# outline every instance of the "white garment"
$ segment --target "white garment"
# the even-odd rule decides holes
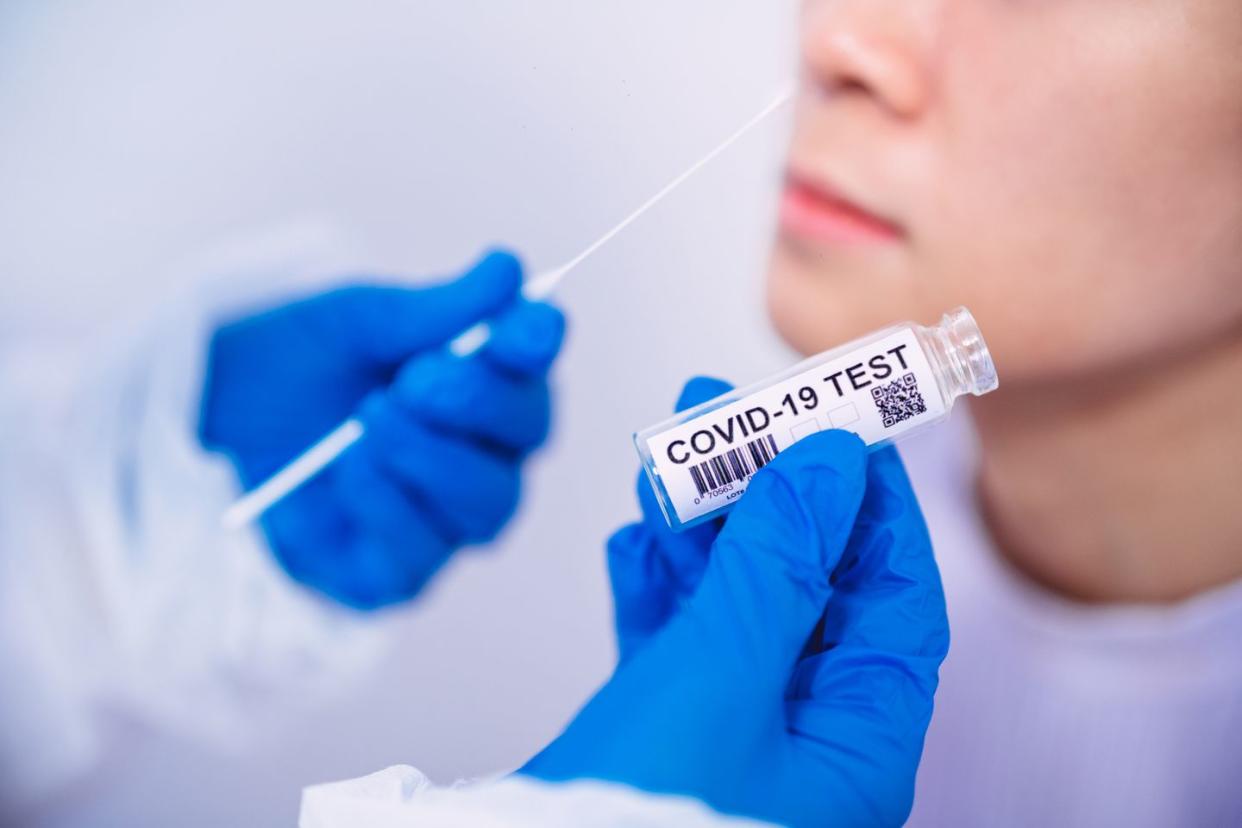
[[[694,799],[650,795],[623,786],[593,781],[552,784],[522,777],[511,777],[491,783],[437,789],[416,769],[399,765],[359,779],[311,787],[304,791],[299,828],[405,828],[431,826],[438,828],[588,828],[743,828],[767,824],[720,815]]]
[[[906,446],[905,455],[931,529],[946,588],[952,638],[919,776],[911,826],[1242,826],[1242,587],[1238,583],[1173,607],[1087,607],[1062,601],[1026,582],[998,558],[981,523],[973,499],[972,475],[977,455],[966,418],[959,417],[940,431]]]
[[[196,435],[210,318],[320,272],[337,272],[340,245],[320,228],[301,226],[226,251],[197,267],[198,290],[181,307],[166,309],[158,326],[78,354],[58,354],[27,342],[0,341],[0,815],[54,791],[102,759],[109,717],[116,714],[226,745],[242,745],[253,734],[287,722],[300,709],[338,690],[377,657],[382,632],[300,589],[282,574],[256,530],[225,534],[219,523],[223,509],[239,492],[229,461],[201,450]]]

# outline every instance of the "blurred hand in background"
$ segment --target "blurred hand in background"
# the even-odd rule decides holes
[[[547,374],[563,340],[564,318],[554,307],[521,299],[522,267],[512,255],[494,252],[456,281],[421,289],[361,286],[339,289],[228,324],[217,331],[211,344],[201,424],[203,445],[231,457],[246,488],[256,486],[350,416],[359,417],[368,433],[335,463],[269,511],[262,523],[280,563],[294,579],[347,605],[368,610],[414,597],[456,548],[493,539],[513,513],[519,499],[521,463],[549,434],[551,405]],[[445,346],[457,335],[483,319],[492,321],[492,338],[480,352],[465,358],[451,355]]]

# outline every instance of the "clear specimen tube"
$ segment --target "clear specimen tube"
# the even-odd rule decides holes
[[[832,427],[854,432],[872,447],[880,447],[947,419],[955,401],[966,394],[980,396],[996,389],[999,383],[991,356],[974,319],[966,308],[957,308],[932,327],[902,323],[818,355],[761,382],[725,394],[634,435],[634,441],[649,480],[670,526],[676,531],[719,516],[742,496],[752,476],[782,451],[804,437]]]

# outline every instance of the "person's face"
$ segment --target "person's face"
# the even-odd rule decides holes
[[[1128,364],[1242,329],[1242,3],[1237,0],[805,0],[802,23],[803,86],[778,239],[769,274],[769,307],[780,332],[796,347],[809,354],[891,322],[911,319],[928,324],[962,303],[974,312],[997,361],[1003,382],[1054,379]]]

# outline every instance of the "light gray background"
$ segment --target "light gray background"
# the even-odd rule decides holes
[[[792,71],[795,0],[684,0],[677,2],[442,0],[364,2],[7,2],[0,5],[0,332],[71,340],[101,332],[116,312],[159,308],[176,290],[166,265],[234,237],[307,215],[339,222],[363,240],[369,261],[411,276],[452,272],[490,243],[512,244],[535,269],[565,260],[751,115]],[[786,128],[779,121],[751,137],[581,270],[560,295],[573,323],[570,344],[556,375],[560,392],[556,438],[531,471],[522,516],[494,550],[462,558],[399,623],[400,642],[377,676],[301,728],[232,756],[140,729],[123,730],[105,767],[32,817],[32,826],[292,824],[300,786],[411,762],[443,782],[512,767],[549,739],[608,672],[615,658],[602,541],[634,513],[632,431],[664,416],[684,379],[697,371],[749,382],[791,360],[768,330],[762,306],[761,279]]]

